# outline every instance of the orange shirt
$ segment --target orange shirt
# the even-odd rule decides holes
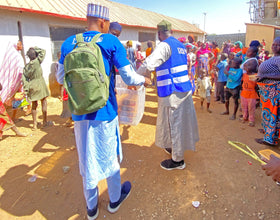
[[[211,49],[211,51],[213,54],[215,58],[209,61],[209,68],[211,72],[212,69],[214,64],[216,63],[219,52],[220,54],[220,50],[217,46],[215,49]],[[214,77],[213,75],[212,77]]]
[[[212,49],[212,52],[214,55],[216,59],[218,55],[219,52],[220,54],[220,50],[217,46],[215,49]]]
[[[152,50],[151,46],[150,48],[149,46],[146,50],[146,57],[147,57],[151,54]]]
[[[241,48],[234,48],[233,52],[236,53],[240,52],[241,50]]]
[[[249,75],[247,73],[243,73],[243,77],[242,78],[243,82],[242,87],[241,96],[245,98],[255,99],[258,98],[258,95],[255,88],[257,84],[256,82],[249,79]]]

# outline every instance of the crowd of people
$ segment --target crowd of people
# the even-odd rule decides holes
[[[197,88],[192,91],[199,91],[198,93],[201,98],[201,108],[205,99],[207,100],[207,112],[212,113],[209,108],[210,104],[210,97],[211,89],[215,88],[214,93],[215,101],[225,104],[226,111],[221,113],[223,115],[229,115],[229,105],[230,97],[232,97],[234,104],[233,113],[229,120],[235,120],[239,105],[241,103],[241,114],[239,119],[242,124],[248,122],[248,126],[255,127],[255,111],[257,106],[261,106],[262,129],[257,129],[265,136],[262,138],[256,138],[255,141],[260,144],[266,145],[271,147],[278,146],[280,134],[280,41],[280,37],[275,38],[272,45],[272,57],[266,49],[266,44],[264,39],[260,42],[254,39],[248,47],[244,47],[242,43],[238,41],[233,44],[229,42],[224,42],[220,50],[216,42],[208,42],[204,43],[200,42],[195,43],[192,36],[188,36],[188,41],[184,38],[178,38],[187,48],[192,48],[192,54],[188,54],[189,76],[191,79],[195,73],[196,83]],[[264,159],[267,164],[262,166],[268,176],[272,176],[274,181],[279,181],[280,175],[280,159],[272,154],[269,160]],[[192,59],[194,55],[197,59]]]
[[[264,128],[259,130],[264,134],[264,139],[256,139],[256,143],[272,146],[278,145],[279,135],[279,79],[279,64],[278,49],[279,37],[275,39],[272,45],[273,56],[269,55],[265,47],[266,46],[264,38],[261,42],[254,40],[249,44],[249,47],[244,47],[240,40],[234,43],[226,42],[219,48],[217,42],[195,42],[191,34],[187,40],[183,37],[177,39],[185,45],[187,50],[191,49],[191,53],[188,53],[189,77],[195,78],[196,82],[193,86],[193,91],[197,91],[197,93],[201,98],[201,108],[205,99],[207,102],[207,112],[212,113],[209,108],[210,104],[210,93],[213,92],[215,101],[220,103],[225,104],[225,111],[220,115],[230,115],[230,110],[229,106],[231,96],[234,104],[233,112],[229,119],[236,120],[240,102],[241,104],[240,110],[242,113],[239,118],[240,122],[244,123],[248,122],[248,126],[255,127],[255,110],[260,104],[262,109],[262,124]],[[272,83],[267,84],[263,83],[268,81]],[[273,78],[268,78],[273,74]]]
[[[129,196],[132,185],[128,180],[121,185],[120,164],[122,157],[122,150],[117,113],[118,109],[115,90],[115,75],[120,74],[125,84],[134,86],[141,85],[147,86],[156,85],[158,100],[158,112],[156,126],[155,144],[170,154],[170,159],[164,160],[160,163],[160,167],[166,170],[185,169],[184,152],[188,150],[195,150],[195,145],[199,140],[198,125],[193,100],[193,95],[199,95],[202,109],[205,100],[207,104],[207,112],[212,113],[210,106],[212,93],[216,101],[225,105],[225,111],[220,115],[230,115],[230,97],[235,105],[230,120],[236,120],[240,102],[242,114],[239,119],[242,124],[247,122],[250,127],[255,126],[255,111],[260,102],[262,110],[262,131],[264,138],[256,139],[258,143],[271,146],[277,146],[279,141],[280,121],[280,38],[276,38],[272,45],[273,57],[269,55],[264,41],[252,41],[248,47],[244,47],[241,41],[233,43],[229,41],[220,46],[215,42],[196,42],[194,35],[177,39],[172,36],[172,27],[170,22],[163,20],[157,25],[159,44],[154,48],[154,43],[148,40],[145,56],[141,50],[141,43],[134,50],[132,41],[128,41],[125,48],[117,38],[121,35],[122,27],[118,22],[109,22],[109,11],[107,7],[89,3],[87,10],[87,17],[88,31],[82,34],[84,41],[90,44],[92,40],[98,38],[96,42],[101,52],[104,69],[109,79],[109,96],[105,106],[96,111],[85,114],[70,113],[66,102],[72,102],[63,86],[65,78],[65,59],[74,50],[78,35],[73,35],[66,39],[62,45],[58,58],[56,77],[62,89],[63,109],[63,116],[69,117],[70,123],[74,122],[75,137],[79,160],[80,173],[83,181],[83,191],[86,202],[88,219],[96,219],[98,215],[98,182],[103,179],[107,180],[109,198],[108,211],[113,214],[118,210],[124,200]],[[29,48],[27,55],[29,62],[24,66],[17,47],[11,47],[12,54],[19,59],[18,66],[6,76],[4,72],[1,72],[5,83],[13,78],[13,85],[0,85],[1,94],[0,105],[0,139],[4,130],[11,128],[20,137],[27,136],[19,131],[5,109],[4,103],[11,99],[16,109],[26,104],[32,107],[27,110],[32,113],[33,123],[32,129],[38,129],[37,114],[38,101],[41,100],[43,120],[42,127],[51,126],[53,122],[47,121],[47,99],[49,92],[43,76],[41,65],[45,56],[45,51],[37,47]],[[280,181],[280,158],[272,157],[263,168],[267,174],[272,176],[275,181]],[[103,10],[94,10],[99,6]]]

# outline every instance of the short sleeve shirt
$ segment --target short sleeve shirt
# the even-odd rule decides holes
[[[241,94],[240,95],[245,98],[251,99],[255,99],[259,96],[258,95],[255,88],[256,88],[256,82],[251,80],[250,79],[248,74],[247,73],[243,73],[242,79],[243,81]]]
[[[102,34],[99,38],[96,43],[100,47],[103,57],[104,64],[107,76],[109,76],[114,65],[116,68],[120,68],[130,64],[126,57],[126,51],[124,47],[120,42],[117,37],[110,34]],[[74,121],[88,120],[92,120],[109,121],[114,119],[117,115],[117,108],[118,110],[116,98],[114,90],[115,86],[115,78],[114,73],[112,73],[110,81],[109,93],[109,97],[107,102],[105,106],[96,112],[91,113],[83,115],[77,115],[71,114]],[[76,43],[76,36],[74,35],[66,39],[62,45],[61,50],[61,57],[59,61],[60,64],[63,64],[65,58],[68,53],[72,51]],[[84,33],[83,32],[84,41],[89,42],[95,35],[100,32],[94,31],[89,31]]]
[[[225,60],[223,61],[221,61],[217,66],[218,70],[219,69],[218,73],[218,77],[217,81],[220,82],[225,82],[227,81],[227,77],[224,73],[224,69],[225,69],[227,65],[227,61]]]
[[[234,68],[230,68],[227,82],[226,87],[230,89],[234,89],[235,88],[241,84],[241,82],[243,71],[241,68],[236,69]]]

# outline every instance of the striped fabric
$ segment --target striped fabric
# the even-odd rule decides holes
[[[105,7],[106,6],[102,6],[98,4],[89,3],[91,4],[88,4],[87,9],[87,16],[95,17],[100,18],[107,20],[109,20],[109,8]]]
[[[0,92],[0,94],[3,103],[7,102],[18,90],[21,84],[21,80],[24,66],[24,62],[22,57],[20,53],[16,50],[16,45],[15,45],[10,42],[9,42],[5,53],[4,58],[0,67],[0,84],[1,82],[3,88]]]
[[[182,65],[174,67],[170,69],[171,73],[171,74],[175,74],[181,72],[189,70],[188,69],[188,68],[187,64],[183,65]]]
[[[173,82],[176,84],[180,83],[184,83],[188,81],[189,81],[189,79],[188,75],[185,75],[181,76],[172,76]],[[179,65],[181,66],[177,66],[170,69],[170,71],[172,75],[175,74],[188,70],[188,66],[186,65]],[[172,82],[171,79],[164,79],[162,80],[158,79],[157,84],[158,87],[163,86],[169,85],[173,83]],[[156,72],[156,73],[158,77],[160,76],[169,75],[169,71],[168,69],[165,69],[161,70]]]

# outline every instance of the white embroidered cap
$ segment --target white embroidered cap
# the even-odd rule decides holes
[[[104,6],[98,5],[100,4],[89,3],[87,7],[87,16],[101,18],[107,20],[109,20],[109,8],[108,8]]]

